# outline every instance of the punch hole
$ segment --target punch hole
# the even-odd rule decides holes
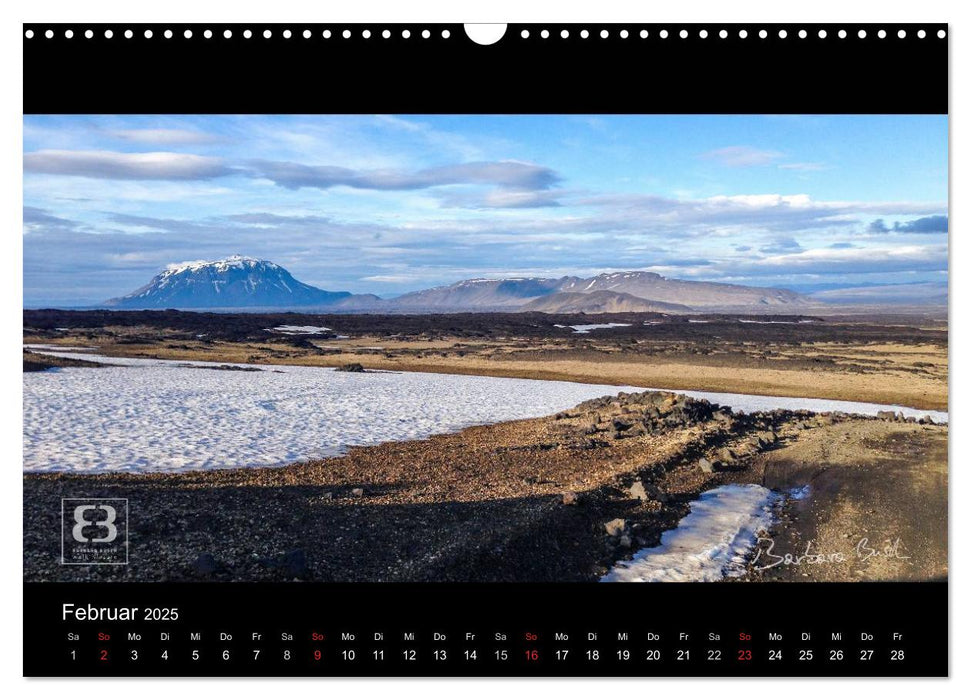
[[[504,36],[507,28],[506,24],[469,23],[464,25],[464,29],[467,36],[475,43],[484,46],[495,44]],[[447,36],[442,37],[447,39]]]

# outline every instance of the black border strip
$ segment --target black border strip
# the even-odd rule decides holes
[[[294,24],[24,24],[24,113],[152,113],[602,113],[883,113],[946,114],[948,110],[948,27],[944,24],[629,24],[510,24],[503,39],[491,46],[478,46],[458,24]]]

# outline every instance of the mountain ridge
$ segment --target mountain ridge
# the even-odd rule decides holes
[[[266,260],[235,255],[215,261],[192,261],[171,265],[134,292],[104,302],[109,308],[130,309],[182,308],[187,309],[290,308],[362,312],[416,313],[522,311],[589,313],[614,313],[638,311],[685,313],[721,307],[785,308],[812,304],[810,297],[784,289],[673,279],[648,271],[605,272],[592,277],[564,276],[555,278],[533,277],[473,278],[384,299],[374,295],[324,290],[297,280],[284,267]]]

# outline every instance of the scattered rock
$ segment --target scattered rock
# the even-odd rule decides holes
[[[624,533],[619,540],[619,545],[624,548],[630,548],[632,545],[632,541],[630,536]]]
[[[714,467],[713,463],[706,458],[700,458],[698,461],[698,465],[704,473],[714,473]]]
[[[636,480],[628,490],[631,497],[642,501],[650,500],[642,481]]]
[[[607,535],[613,537],[619,537],[625,533],[626,529],[626,522],[623,518],[618,518],[605,523],[604,525]]]
[[[761,431],[754,436],[757,438],[762,446],[767,446],[775,444],[778,439],[778,435],[773,431]]]
[[[349,363],[340,366],[336,368],[336,371],[345,372],[363,373],[365,370],[362,364],[358,363]]]

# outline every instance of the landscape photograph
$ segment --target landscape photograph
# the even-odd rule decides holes
[[[404,115],[69,115],[24,117],[23,292],[23,563],[24,581],[641,582],[947,581],[948,574],[948,124],[945,116],[859,115]]]

